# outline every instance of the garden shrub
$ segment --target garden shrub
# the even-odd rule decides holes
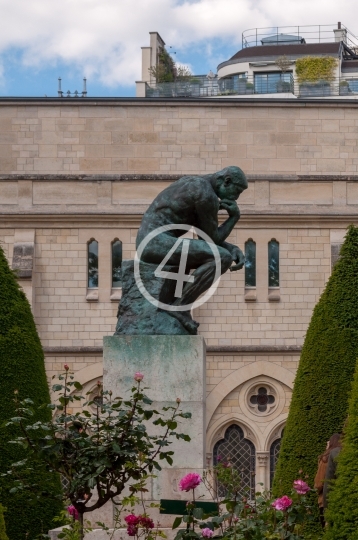
[[[358,507],[357,503],[358,499],[358,363],[357,366],[349,402],[348,416],[348,420],[344,435],[342,450],[337,459],[337,480],[333,482],[332,490],[329,493],[328,504],[328,508],[326,512],[326,520],[331,524],[324,537],[325,540],[335,540],[358,539]]]
[[[300,470],[308,475],[308,480],[312,485],[317,468],[318,456],[324,451],[327,441],[334,432],[341,432],[347,415],[348,399],[358,354],[358,228],[349,226],[341,251],[340,258],[335,265],[332,274],[320,299],[314,310],[304,343],[296,376],[292,398],[274,481],[274,492],[278,495],[290,489]]]
[[[1,367],[0,388],[0,426],[15,415],[14,401],[14,391],[17,390],[20,398],[30,397],[38,406],[51,402],[46,378],[43,352],[29,304],[25,295],[19,286],[15,276],[9,267],[3,251],[0,245],[0,363]],[[61,511],[62,504],[46,498],[47,487],[52,486],[61,491],[59,477],[49,473],[40,478],[33,477],[33,482],[43,486],[41,499],[32,501],[26,493],[9,493],[14,484],[14,478],[6,477],[1,478],[0,502],[7,508],[5,515],[6,531],[10,540],[33,539],[39,534],[53,528],[52,518]],[[0,475],[10,469],[10,465],[24,458],[26,454],[24,449],[9,442],[21,434],[14,426],[0,429]],[[37,413],[37,420],[49,420],[51,413],[47,407]]]

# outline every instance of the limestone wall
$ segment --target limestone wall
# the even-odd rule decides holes
[[[132,99],[98,100],[37,99],[36,100],[0,100],[0,170],[4,172],[61,173],[72,172],[95,173],[167,173],[203,173],[217,170],[228,165],[240,165],[246,172],[281,173],[356,173],[358,164],[357,151],[358,111],[354,103],[320,102],[308,103],[303,100],[293,100],[289,103],[280,100],[262,101],[229,100],[218,103],[206,100],[153,102]]]

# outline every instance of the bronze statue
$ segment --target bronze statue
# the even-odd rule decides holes
[[[240,212],[236,201],[248,185],[245,175],[239,167],[231,166],[211,175],[199,176],[185,176],[174,182],[157,196],[144,215],[138,232],[136,245],[137,249],[149,234],[165,225],[183,225],[196,227],[208,236],[217,247],[221,263],[221,275],[229,269],[238,270],[243,267],[245,259],[240,248],[225,241],[240,218]],[[160,233],[148,242],[141,255],[140,260],[141,275],[144,287],[163,304],[180,307],[193,304],[213,283],[216,267],[213,251],[208,243],[201,238],[190,240],[186,256],[186,271],[194,270],[190,278],[183,287],[181,297],[175,298],[174,290],[175,283],[170,283],[168,279],[156,278],[154,272],[172,250],[166,264],[168,268],[179,268],[182,255],[182,245],[177,241],[186,231],[174,229]],[[196,334],[198,325],[191,317],[190,311],[166,311],[155,306],[149,307],[150,302],[142,296],[135,285],[133,277],[133,262],[123,262],[123,294],[119,309],[119,316],[116,334],[137,334],[146,333],[163,334]],[[220,209],[226,210],[229,216],[222,225],[218,226],[218,213]],[[133,311],[134,303],[139,302],[138,309]],[[145,324],[143,318],[155,319]]]

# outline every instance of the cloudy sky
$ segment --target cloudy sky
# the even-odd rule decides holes
[[[291,25],[304,25],[331,24],[342,21],[354,34],[358,35],[358,0],[230,0],[0,0],[0,96],[56,96],[58,76],[62,77],[64,90],[81,90],[83,75],[88,78],[88,92],[90,96],[130,96],[135,94],[134,81],[140,79],[141,65],[141,46],[149,45],[149,31],[158,31],[166,43],[168,50],[178,62],[189,65],[195,74],[205,74],[211,69],[215,72],[218,63],[227,59],[241,48],[241,34],[246,28]]]

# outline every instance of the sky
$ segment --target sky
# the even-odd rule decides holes
[[[83,77],[87,78],[88,97],[122,97],[135,95],[135,81],[141,78],[141,46],[149,46],[149,31],[158,31],[176,62],[189,66],[193,74],[207,74],[210,69],[215,73],[218,64],[228,59],[241,48],[242,32],[248,28],[293,25],[319,25],[334,24],[340,21],[358,36],[358,0],[232,0],[0,0],[0,96],[56,96],[59,76],[64,91],[82,91]]]

